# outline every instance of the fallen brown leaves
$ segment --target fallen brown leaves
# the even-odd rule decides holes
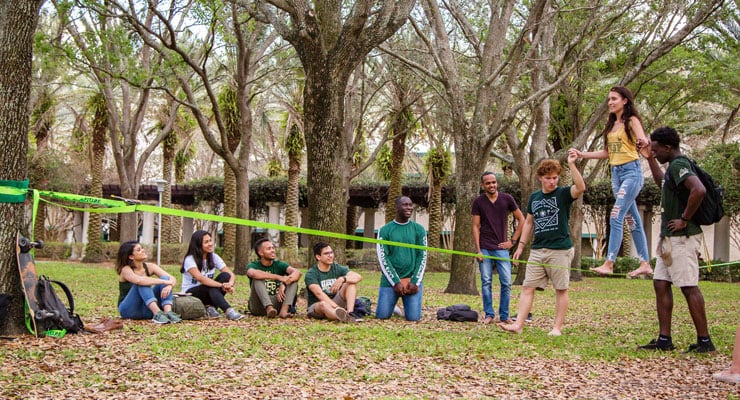
[[[202,399],[244,398],[305,399],[429,398],[438,399],[468,398],[533,399],[722,399],[740,395],[740,387],[713,381],[710,374],[723,368],[729,363],[728,355],[692,356],[659,356],[640,359],[626,356],[617,361],[584,361],[526,357],[500,359],[494,354],[464,354],[454,358],[405,354],[377,359],[365,353],[341,349],[346,357],[340,362],[328,356],[317,359],[306,358],[304,349],[281,346],[278,340],[270,342],[270,324],[263,318],[248,317],[236,323],[227,321],[190,321],[185,324],[197,326],[192,336],[180,335],[178,357],[163,357],[167,352],[154,343],[144,351],[134,351],[161,327],[145,321],[126,321],[125,329],[103,334],[66,335],[63,339],[23,337],[2,344],[4,357],[0,372],[3,382],[0,397],[32,399],[148,399],[179,398]],[[188,343],[211,331],[218,338],[219,330],[242,329],[245,338],[260,337],[261,348],[248,348],[237,343],[219,343],[214,340],[213,346],[230,346],[228,356],[216,357],[206,351],[193,351]],[[363,325],[382,328],[383,324],[407,324],[409,329],[459,329],[461,334],[481,327],[473,325],[452,325],[426,320],[417,325],[398,320],[382,321],[369,320]],[[297,318],[273,323],[292,325],[299,334],[309,324],[325,323]],[[490,329],[490,340],[508,340],[508,335]],[[292,352],[293,356],[285,357],[285,351]]]

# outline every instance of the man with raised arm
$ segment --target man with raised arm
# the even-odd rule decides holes
[[[539,164],[536,172],[542,188],[531,194],[527,208],[527,216],[522,230],[521,239],[512,258],[519,259],[529,239],[533,238],[521,294],[519,300],[517,320],[511,324],[502,322],[498,325],[506,331],[521,334],[526,317],[531,309],[536,288],[545,288],[549,278],[556,292],[556,304],[554,324],[548,335],[555,336],[561,335],[569,300],[568,292],[570,273],[570,266],[574,256],[573,244],[570,236],[569,219],[572,204],[584,193],[586,186],[582,176],[576,166],[577,154],[572,148],[568,154],[567,160],[574,185],[564,187],[558,185],[562,168],[558,160],[548,159],[542,160]]]

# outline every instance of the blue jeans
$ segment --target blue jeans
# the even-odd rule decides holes
[[[493,263],[495,261],[499,277],[500,287],[500,295],[499,314],[501,322],[509,319],[509,310],[511,287],[512,266],[508,250],[490,250],[480,249],[483,255],[501,258],[495,260],[488,258],[484,258],[479,264],[479,268],[481,276],[481,288],[484,312],[486,317],[495,318],[495,312],[492,303],[492,285]]]
[[[167,285],[161,284],[157,284],[152,287],[148,286],[132,285],[130,291],[118,306],[120,316],[125,319],[150,319],[154,316],[152,312],[147,306],[156,301],[161,310],[164,305],[172,305],[173,302],[171,290],[167,298],[161,299],[161,291]]]
[[[381,319],[389,319],[393,314],[393,310],[397,303],[399,297],[401,297],[404,307],[404,314],[407,321],[417,321],[421,319],[421,310],[423,285],[418,285],[419,290],[416,294],[399,296],[394,292],[393,287],[384,287],[382,286],[379,288],[378,301],[376,309],[376,318]]]
[[[650,261],[646,237],[640,214],[635,200],[643,185],[644,179],[639,159],[622,165],[611,167],[611,180],[615,203],[610,214],[610,228],[608,248],[606,260],[614,261],[616,257],[623,240],[623,224],[626,218],[639,257],[641,261]]]

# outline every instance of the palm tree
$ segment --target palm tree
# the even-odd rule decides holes
[[[288,169],[288,183],[286,195],[285,214],[285,224],[288,226],[297,226],[298,222],[299,202],[300,189],[299,184],[302,157],[305,145],[302,131],[295,122],[290,125],[290,130],[285,142],[285,147],[289,158]],[[298,246],[297,232],[285,232],[283,240],[284,242],[282,247],[290,251],[295,251]]]
[[[428,239],[428,247],[440,248],[440,236],[443,221],[442,214],[442,189],[451,173],[451,153],[442,145],[437,143],[437,146],[431,149],[427,156],[426,165],[430,180],[429,191],[429,214]],[[437,266],[440,262],[439,252],[428,252],[428,265],[433,266]]]
[[[224,127],[226,131],[227,141],[227,151],[233,152],[239,144],[241,137],[239,128],[241,119],[238,106],[238,97],[236,88],[231,85],[226,85],[219,95],[218,100],[224,122]],[[237,198],[237,182],[236,177],[232,168],[224,168],[224,216],[237,216],[236,208]],[[223,253],[222,257],[229,263],[234,261],[235,257],[236,243],[236,226],[232,224],[223,224]]]
[[[105,154],[108,123],[108,115],[104,96],[100,92],[91,97],[88,103],[88,108],[92,115],[92,121],[90,133],[91,142],[90,145],[90,160],[91,184],[89,196],[101,198],[103,195],[102,185],[103,171],[103,166]],[[97,263],[105,260],[102,238],[102,214],[94,212],[89,214],[87,236],[88,243],[85,248],[85,252],[82,262],[91,263]]]

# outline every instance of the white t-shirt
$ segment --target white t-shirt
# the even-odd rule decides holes
[[[183,262],[185,272],[182,275],[182,292],[187,292],[189,289],[200,285],[201,283],[192,276],[189,271],[190,269],[198,267],[192,255],[188,255]],[[225,263],[217,254],[213,253],[212,255],[215,268],[209,270],[207,265],[206,260],[202,260],[202,265],[200,269],[200,274],[211,279],[214,279],[216,269],[220,270],[227,265]]]

